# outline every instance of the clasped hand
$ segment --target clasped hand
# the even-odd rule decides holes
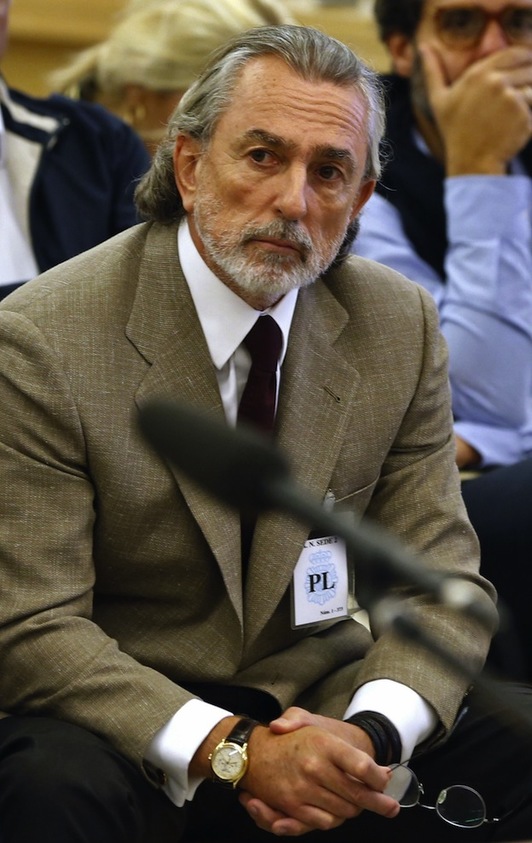
[[[240,801],[259,827],[280,836],[298,836],[312,830],[329,830],[360,814],[362,810],[370,810],[385,817],[395,817],[399,811],[398,802],[382,793],[390,776],[389,769],[376,764],[372,757],[372,745],[367,735],[360,729],[348,723],[313,714],[298,708],[290,708],[278,719],[267,726],[257,727],[252,734],[249,744],[250,765],[241,783]]]

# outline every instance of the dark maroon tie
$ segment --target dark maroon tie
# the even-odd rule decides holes
[[[250,353],[252,362],[247,381],[240,402],[238,412],[238,423],[244,422],[257,428],[268,436],[272,434],[275,418],[277,370],[282,344],[282,332],[272,316],[265,315],[258,318],[256,322],[244,340],[244,344]],[[241,512],[241,544],[243,577],[246,572],[255,525],[256,515],[252,512]]]
[[[238,412],[238,422],[245,422],[258,428],[266,433],[271,434],[274,424],[276,400],[276,376],[278,363],[282,345],[282,332],[274,319],[269,314],[258,318],[256,322],[244,340],[244,344],[250,353],[252,362],[247,382],[242,395]]]

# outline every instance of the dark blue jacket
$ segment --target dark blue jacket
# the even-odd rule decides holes
[[[97,244],[138,222],[133,197],[136,182],[149,166],[150,158],[140,138],[122,121],[99,106],[54,95],[46,99],[34,98],[10,89],[11,109],[2,102],[2,113],[6,130],[39,145],[40,155],[29,198],[29,216],[32,245],[39,269],[43,271]],[[12,106],[20,106],[40,122],[39,116],[57,121],[57,128],[50,132],[49,125],[39,128],[24,120],[24,111]],[[1,298],[18,284],[0,289]]]

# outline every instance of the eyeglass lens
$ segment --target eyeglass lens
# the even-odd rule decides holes
[[[398,765],[392,768],[393,772],[384,793],[396,799],[403,809],[418,806],[431,810],[435,810],[441,819],[454,826],[464,828],[474,828],[483,824],[486,820],[486,807],[484,801],[478,792],[466,785],[452,785],[440,792],[435,806],[427,805],[420,801],[423,796],[423,788],[410,768],[404,765]]]
[[[392,768],[393,772],[384,791],[385,794],[390,796],[398,801],[401,807],[413,807],[418,804],[422,790],[416,776],[407,766],[398,764]]]
[[[464,828],[474,828],[483,824],[486,818],[486,809],[484,801],[478,792],[464,785],[453,785],[441,791],[436,804],[436,811],[443,820],[453,825]]]
[[[509,6],[497,13],[491,14],[478,7],[470,6],[439,9],[436,15],[436,27],[442,41],[451,47],[466,49],[476,46],[480,41],[485,31],[489,21],[496,20],[510,42],[524,44],[532,44],[532,8]]]

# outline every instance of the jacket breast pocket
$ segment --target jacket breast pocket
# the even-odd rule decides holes
[[[373,481],[365,485],[350,492],[346,493],[341,490],[336,490],[332,489],[328,491],[326,498],[333,506],[336,513],[349,512],[353,514],[355,522],[361,519],[365,512],[372,497],[379,478],[376,476]]]

